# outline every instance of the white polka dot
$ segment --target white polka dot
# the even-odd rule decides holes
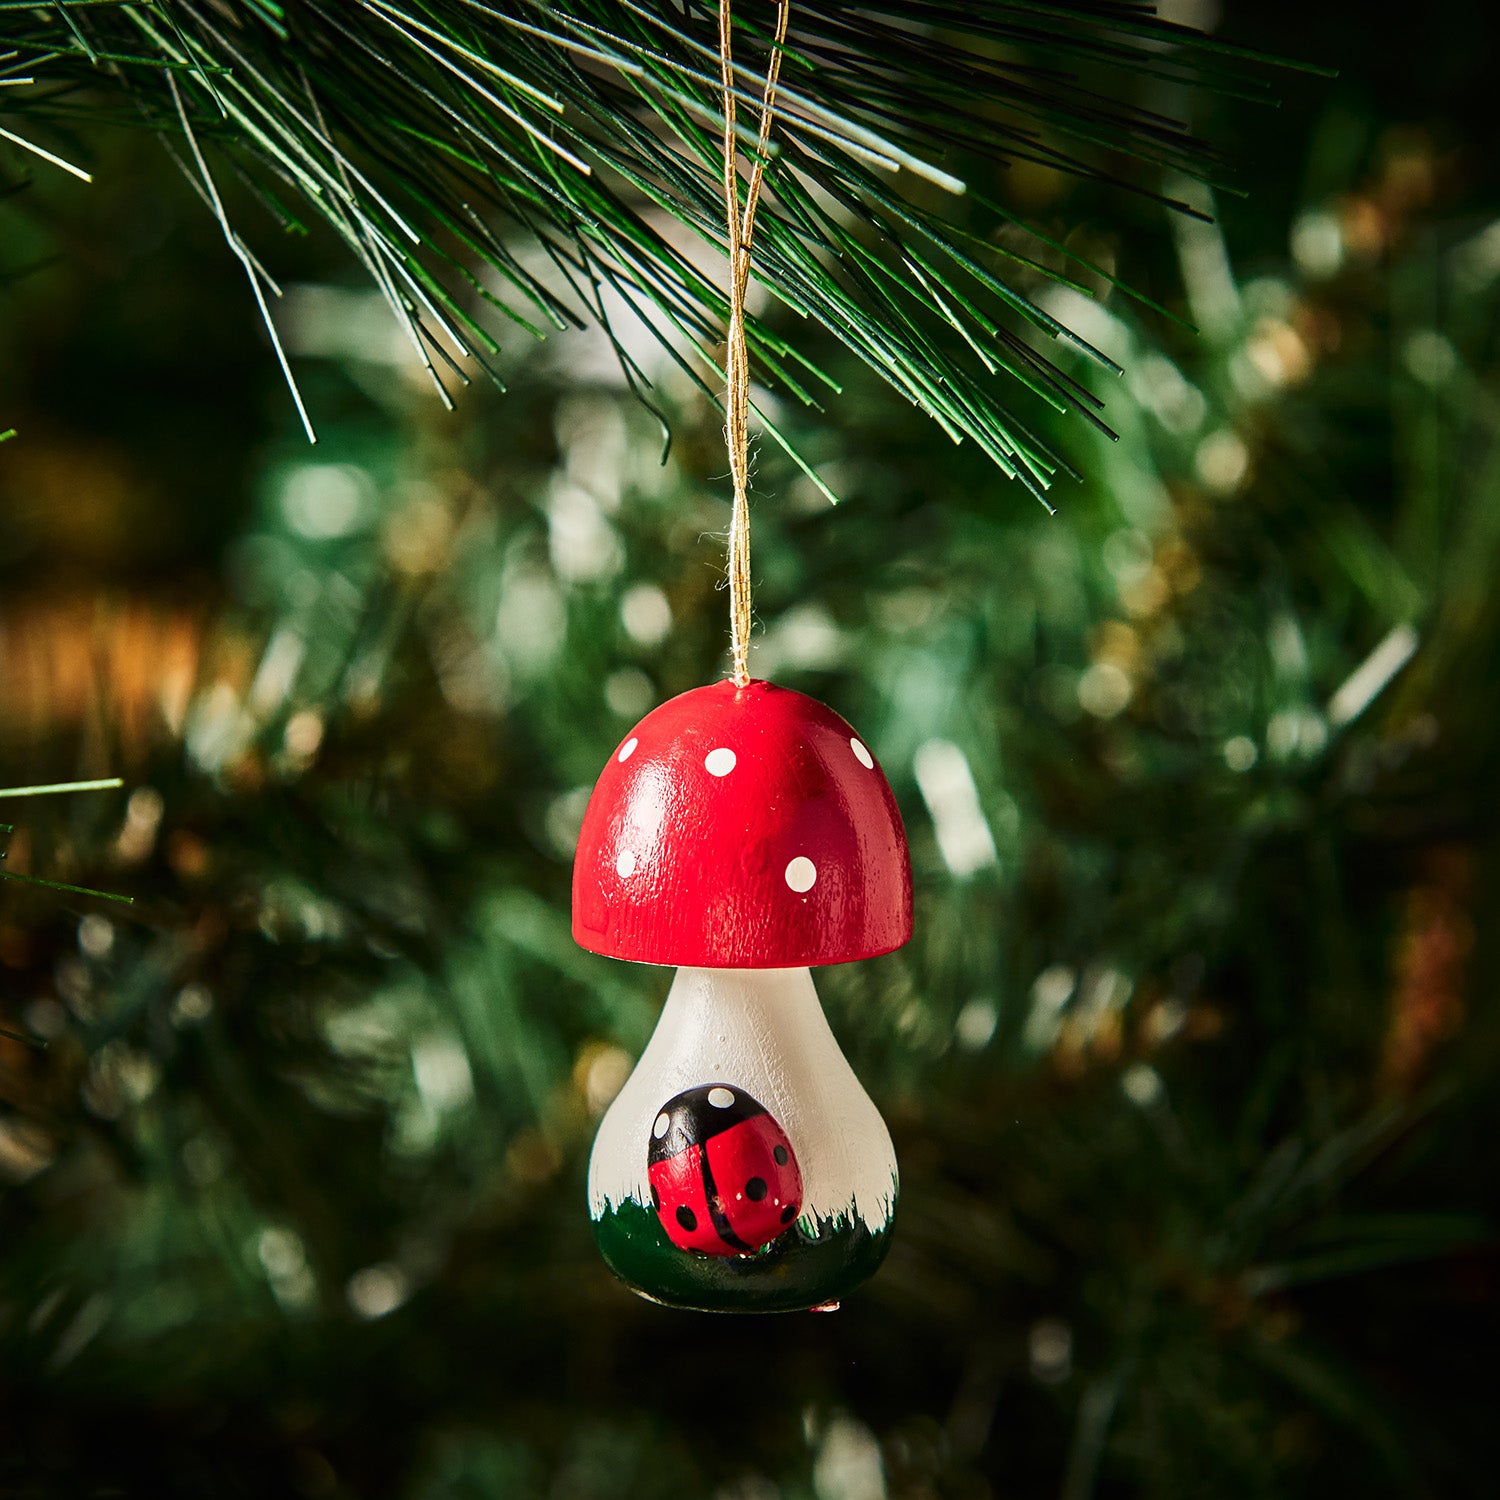
[[[620,852],[616,862],[616,869],[619,876],[623,878],[629,877],[636,870],[637,860],[636,854],[631,850],[627,849]]]
[[[659,1140],[663,1138],[670,1126],[670,1117],[665,1111],[658,1115],[654,1123],[653,1132],[654,1137]]]
[[[709,752],[704,762],[705,768],[709,773],[717,777],[727,776],[735,767],[737,760],[735,752],[727,747],[720,747]]]
[[[865,745],[857,738],[851,738],[850,745],[855,757],[868,769],[874,769],[873,757]]]
[[[790,889],[797,893],[805,893],[813,887],[817,878],[817,870],[812,861],[804,856],[797,856],[786,866],[785,879]]]
[[[638,741],[637,737],[632,737],[623,744],[617,754],[617,760],[622,763],[630,758],[637,747]]]
[[[731,1107],[735,1101],[735,1095],[730,1089],[722,1087],[715,1087],[708,1092],[708,1102],[714,1107],[723,1109]]]

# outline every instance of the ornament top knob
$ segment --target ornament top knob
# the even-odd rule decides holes
[[[841,716],[805,695],[758,680],[741,686],[725,681],[682,694],[652,711],[627,735],[599,777],[584,817],[574,864],[572,933],[582,947],[618,958],[681,967],[759,969],[816,966],[873,957],[905,944],[912,931],[911,877],[905,834],[891,788],[870,751]]]

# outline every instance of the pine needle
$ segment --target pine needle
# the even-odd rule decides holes
[[[539,335],[542,330],[494,290],[498,281],[557,327],[603,319],[602,287],[633,301],[673,361],[675,340],[712,344],[723,297],[679,240],[661,233],[663,214],[713,251],[724,252],[717,182],[723,99],[709,15],[662,0],[360,0],[356,5],[247,3],[233,13],[205,0],[37,5],[0,0],[0,39],[11,71],[56,87],[4,96],[14,121],[84,130],[133,118],[184,146],[182,165],[242,266],[309,441],[315,432],[268,308],[275,280],[227,218],[210,162],[225,147],[255,193],[328,222],[373,282],[445,404],[452,404],[440,367],[466,382],[462,361],[499,345],[480,318],[487,308]],[[852,11],[835,0],[802,0],[781,53],[781,121],[761,222],[758,278],[777,307],[824,328],[959,441],[970,440],[1037,492],[1069,465],[1029,428],[1033,413],[1052,407],[1099,422],[1084,391],[1018,338],[1025,324],[1103,358],[1045,312],[1029,289],[1038,277],[1075,285],[1062,271],[988,244],[993,231],[1020,222],[1002,206],[968,197],[961,157],[1028,162],[1154,198],[1162,170],[1221,185],[1219,157],[1182,123],[1132,97],[1167,82],[1270,103],[1276,63],[1155,18],[1134,0],[881,0]],[[798,349],[752,318],[746,326],[762,378],[777,394],[815,406],[795,369],[812,368]],[[774,37],[748,13],[731,96],[750,105]],[[86,181],[90,174],[23,134],[0,127],[5,140]],[[528,269],[527,241],[576,273],[543,283]],[[611,337],[628,382],[649,407],[642,370]]]
[[[0,798],[13,798],[122,788],[124,782],[120,777],[6,788],[0,788]]]

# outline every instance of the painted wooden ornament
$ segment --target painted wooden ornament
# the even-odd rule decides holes
[[[789,1310],[832,1305],[879,1266],[888,1246],[899,1182],[887,1128],[838,1048],[815,993],[809,967],[877,956],[909,940],[912,922],[910,870],[904,832],[890,787],[870,751],[838,714],[804,695],[754,680],[692,690],[654,710],[626,737],[600,776],[583,821],[573,874],[573,931],[580,945],[618,958],[678,967],[658,1025],[636,1068],[601,1122],[590,1164],[590,1206],[601,1251],[616,1274],[640,1294],[670,1305],[720,1311]]]
[[[720,1083],[685,1091],[664,1105],[653,1126],[648,1158],[653,1206],[669,1239],[678,1247],[713,1255],[749,1254],[779,1237],[798,1216],[802,1195],[802,1177],[788,1137],[771,1115],[745,1091]]]

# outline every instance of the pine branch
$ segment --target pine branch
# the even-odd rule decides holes
[[[722,255],[718,138],[722,130],[713,10],[661,0],[307,0],[283,7],[268,0],[77,0],[46,7],[0,3],[3,136],[40,160],[85,177],[88,133],[110,124],[146,125],[160,134],[221,226],[276,339],[266,297],[280,292],[224,209],[212,158],[221,158],[290,229],[304,213],[328,224],[370,276],[446,404],[450,382],[500,348],[490,311],[533,335],[591,320],[604,325],[631,385],[649,407],[650,382],[610,331],[606,291],[642,315],[696,382],[717,400],[725,294],[669,224]],[[1108,364],[1025,293],[1018,271],[1068,280],[1064,273],[988,243],[986,227],[1016,226],[1014,216],[964,192],[964,158],[1034,162],[1088,179],[1119,181],[1105,160],[1133,162],[1137,192],[1168,171],[1217,183],[1222,163],[1182,122],[1100,91],[1140,81],[1197,86],[1266,101],[1269,62],[1158,19],[1128,0],[884,1],[853,10],[829,0],[798,0],[783,61],[778,126],[754,272],[781,307],[821,325],[959,441],[971,440],[1040,498],[1067,463],[1022,419],[1021,392],[1097,423],[1096,401],[1027,342],[1066,339]],[[757,375],[779,394],[812,406],[837,383],[760,320],[748,331]],[[738,95],[753,107],[769,43],[769,8],[746,0],[739,9]],[[558,274],[549,285],[517,253],[531,239]]]

